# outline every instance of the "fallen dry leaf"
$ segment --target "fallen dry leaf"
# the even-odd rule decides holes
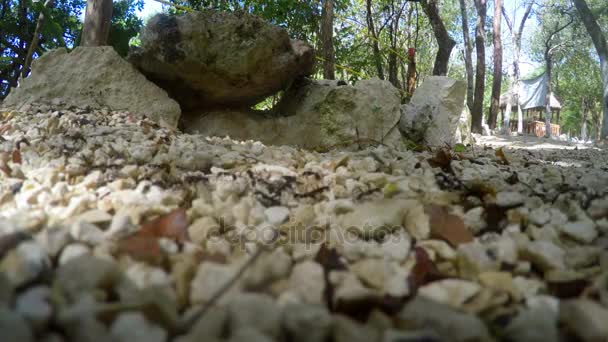
[[[453,156],[450,150],[445,148],[441,148],[437,150],[437,151],[434,157],[428,160],[429,165],[434,168],[438,167],[447,172],[452,173],[451,163]]]
[[[128,237],[118,242],[118,247],[119,253],[127,254],[136,260],[158,265],[163,263],[165,256],[156,237],[136,234]]]
[[[461,244],[473,241],[473,235],[466,227],[463,220],[458,216],[449,213],[446,207],[438,205],[426,205],[425,210],[430,219],[431,236],[446,241],[455,247]]]
[[[13,163],[17,164],[21,164],[22,163],[22,159],[21,154],[19,149],[14,149],[12,153],[12,159]]]
[[[178,208],[167,214],[147,223],[143,224],[140,228],[138,235],[143,236],[152,236],[158,238],[164,237],[165,238],[173,239],[179,242],[185,242],[188,238],[187,229],[188,225],[188,221],[185,208]]]
[[[409,282],[411,292],[414,293],[420,287],[430,282],[438,280],[445,278],[438,270],[426,251],[421,247],[415,247],[414,250],[416,262],[411,272],[408,280]]]
[[[506,156],[502,147],[498,149],[497,149],[495,153],[496,157],[498,157],[501,162],[505,165],[509,165],[509,162]]]

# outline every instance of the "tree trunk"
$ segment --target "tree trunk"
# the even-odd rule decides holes
[[[22,68],[21,73],[21,77],[24,78],[26,77],[29,71],[31,64],[34,52],[37,49],[40,37],[40,33],[44,24],[45,18],[44,12],[42,10],[39,15],[32,40],[30,43],[26,56],[25,62]],[[53,6],[53,0],[46,0],[44,6],[47,10]]]
[[[371,39],[372,46],[374,58],[374,61],[376,66],[378,78],[385,80],[382,62],[382,55],[381,57],[378,41],[378,37],[375,29],[372,11],[372,0],[366,0],[366,7],[367,15],[366,15],[368,27],[369,35],[374,39]]]
[[[389,51],[389,82],[393,84],[397,88],[401,88],[398,77],[398,57],[396,52],[397,50],[397,34],[402,13],[402,10],[396,10],[394,1],[391,1],[391,15],[394,19],[389,23],[389,34],[391,46],[391,51]]]
[[[469,34],[469,25],[468,21],[467,10],[465,0],[460,0],[460,7],[462,19],[462,27],[463,33],[465,64],[467,83],[467,98],[466,102],[469,109],[473,108],[474,92],[474,74],[472,58],[472,52],[473,48],[471,42]]]
[[[490,112],[488,118],[488,124],[491,129],[496,128],[498,112],[500,108],[500,96],[502,80],[502,52],[501,29],[501,0],[494,0],[493,34],[493,44],[494,48],[493,53],[494,65]],[[503,130],[504,134],[510,134],[510,112],[508,112],[504,115]]]
[[[545,53],[546,70],[547,84],[547,93],[545,99],[545,137],[547,138],[551,137],[551,106],[550,102],[552,89],[551,83],[552,73],[552,57],[550,53]]]
[[[486,18],[486,0],[475,0],[475,4],[478,15],[477,17],[476,32],[476,50],[477,54],[476,77],[474,101],[473,108],[471,109],[472,115],[472,132],[477,133],[482,133],[483,110],[483,106],[485,82],[485,28],[484,26]]]
[[[608,44],[604,35],[595,18],[584,0],[573,0],[574,4],[576,7],[589,35],[590,35],[600,59],[600,64],[603,83],[603,99],[602,103],[603,115],[603,120],[600,138],[604,139],[608,138]]]
[[[521,86],[520,77],[521,79],[520,69],[521,39],[525,23],[529,17],[533,6],[535,2],[534,1],[530,1],[527,6],[518,28],[514,27],[512,22],[508,16],[504,7],[504,5],[501,9],[511,35],[514,47],[513,70],[513,79],[509,91],[514,97],[515,95],[518,116],[517,133],[523,133],[523,114],[519,99],[519,95],[521,90]]]
[[[456,43],[449,35],[439,14],[439,11],[437,5],[437,0],[421,0],[421,5],[431,24],[438,46],[438,50],[435,61],[433,71],[433,75],[438,75],[443,76],[447,75],[449,60],[451,52]],[[481,0],[485,3],[486,0]]]
[[[112,0],[87,0],[86,12],[82,35],[81,46],[102,46],[107,44],[112,14]]]
[[[334,9],[333,0],[323,0],[322,16],[321,21],[321,33],[323,56],[323,78],[332,80],[335,79],[335,60],[333,38],[333,25]]]

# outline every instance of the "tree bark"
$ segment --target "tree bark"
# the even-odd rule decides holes
[[[475,4],[477,12],[476,37],[476,50],[477,54],[476,77],[474,101],[473,108],[471,108],[472,116],[472,132],[477,133],[482,133],[483,110],[483,106],[485,82],[485,25],[487,7],[486,6],[486,0],[475,0]]]
[[[520,77],[521,79],[520,68],[521,44],[522,35],[525,24],[531,13],[532,8],[534,4],[534,1],[530,1],[526,7],[525,11],[518,28],[516,29],[507,14],[503,5],[501,9],[511,35],[514,47],[513,70],[513,78],[510,87],[509,92],[511,96],[515,96],[518,115],[517,133],[523,133],[523,114],[518,95],[519,95],[521,87]]]
[[[500,108],[500,96],[502,80],[502,56],[501,25],[501,6],[502,8],[501,0],[494,0],[493,34],[493,44],[494,48],[493,53],[494,65],[490,112],[488,118],[488,124],[491,129],[496,128],[498,112]],[[503,131],[504,134],[510,134],[510,111],[504,114]]]
[[[367,15],[366,15],[368,27],[369,34],[372,38],[372,45],[374,60],[376,66],[378,78],[385,80],[382,62],[382,58],[380,52],[378,41],[378,37],[376,31],[373,18],[372,7],[372,0],[366,0],[366,11]]]
[[[335,79],[335,59],[333,39],[333,27],[334,7],[333,0],[323,0],[322,16],[321,21],[321,33],[323,56],[323,72],[324,78],[332,80]]]
[[[21,73],[21,77],[24,78],[26,77],[29,71],[31,64],[34,52],[37,49],[40,38],[40,33],[44,24],[45,18],[44,12],[42,10],[39,15],[32,40],[30,43],[26,56],[25,62],[22,68]],[[54,1],[52,0],[45,0],[44,7],[49,10],[53,5]]]
[[[434,34],[438,44],[438,50],[435,61],[433,71],[433,75],[438,75],[443,76],[447,75],[449,60],[452,49],[456,44],[454,40],[450,37],[440,16],[437,4],[437,0],[421,0],[422,7],[430,22],[434,32]],[[485,3],[486,0],[481,0]]]
[[[473,108],[474,92],[474,74],[472,58],[472,53],[473,47],[470,39],[469,32],[469,27],[467,11],[465,0],[459,0],[462,19],[462,24],[464,47],[464,52],[465,66],[467,82],[467,97],[466,102],[469,109]]]
[[[587,140],[587,114],[588,112],[586,104],[586,100],[584,97],[582,100],[582,109],[581,107],[582,113],[581,131],[580,133],[581,139],[583,142]]]
[[[552,89],[551,83],[552,73],[552,57],[550,53],[546,50],[545,55],[546,68],[547,84],[547,92],[545,100],[545,137],[547,138],[551,137],[551,106],[550,102]]]
[[[87,0],[86,12],[82,35],[81,46],[102,46],[107,44],[112,14],[112,0]]]
[[[600,65],[603,83],[603,99],[602,104],[603,114],[602,127],[600,137],[600,139],[604,139],[608,138],[608,44],[604,35],[595,18],[584,0],[573,0],[574,4],[589,35],[590,35],[600,59]]]

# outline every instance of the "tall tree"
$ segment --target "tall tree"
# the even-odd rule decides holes
[[[596,20],[588,6],[585,0],[573,0],[574,4],[589,35],[590,35],[600,59],[600,66],[603,84],[603,102],[602,100],[603,114],[602,127],[600,135],[600,139],[604,139],[608,138],[608,44],[604,35]]]
[[[560,33],[573,23],[573,17],[568,13],[560,10],[560,16],[555,18],[554,22],[548,22],[548,20],[543,20],[542,25],[545,33],[544,40],[544,50],[543,54],[545,62],[546,83],[547,91],[545,101],[545,137],[551,137],[551,118],[552,110],[551,106],[552,86],[553,59],[556,52],[568,45],[568,42],[564,41],[561,42],[557,39]],[[564,16],[567,20],[565,22],[561,20]]]
[[[322,9],[321,30],[321,34],[323,58],[323,75],[325,79],[335,79],[335,59],[333,39],[334,8],[334,0],[323,0]]]
[[[433,75],[446,75],[447,73],[450,55],[452,50],[456,43],[450,36],[441,18],[437,4],[437,0],[421,0],[421,4],[425,13],[429,19],[438,45],[438,50],[433,69]],[[485,4],[485,0],[483,0]]]
[[[524,13],[519,26],[516,29],[513,22],[508,15],[503,4],[501,9],[509,30],[513,44],[512,78],[508,93],[509,100],[507,103],[506,113],[511,113],[511,106],[514,101],[516,103],[518,116],[517,131],[519,133],[523,133],[523,113],[517,94],[519,94],[521,85],[520,80],[521,79],[520,64],[522,35],[525,24],[530,15],[534,2],[535,1],[530,0],[526,6]]]
[[[483,109],[485,82],[485,24],[487,8],[486,0],[475,0],[475,5],[477,13],[476,34],[475,40],[476,44],[477,59],[476,72],[475,92],[473,108],[471,109],[472,119],[472,132],[478,133],[482,133]]]
[[[378,33],[376,30],[373,17],[372,6],[372,0],[366,0],[366,15],[367,25],[372,46],[373,49],[374,61],[376,68],[378,78],[385,80],[383,68],[382,59],[379,46]]]
[[[498,112],[500,109],[500,101],[502,78],[502,56],[501,23],[501,6],[502,8],[501,0],[494,0],[493,32],[493,44],[494,48],[493,53],[494,65],[490,112],[488,116],[488,124],[491,129],[497,128],[496,127]],[[506,134],[510,132],[510,111],[505,114],[503,125],[503,132]]]
[[[36,26],[32,40],[28,48],[25,61],[22,70],[21,77],[25,78],[29,72],[33,56],[35,51],[38,47],[40,36],[45,20],[45,15],[44,10],[39,14]],[[46,0],[44,4],[44,8],[48,9],[52,7],[54,2],[53,0]]]
[[[87,0],[86,12],[82,35],[81,46],[102,46],[107,44],[112,16],[112,11],[113,5],[112,0]]]
[[[474,74],[472,58],[472,52],[473,48],[471,40],[469,34],[469,24],[468,19],[467,8],[465,0],[459,0],[460,4],[462,28],[463,33],[464,51],[465,66],[467,83],[467,97],[466,102],[469,109],[473,108],[474,92]]]

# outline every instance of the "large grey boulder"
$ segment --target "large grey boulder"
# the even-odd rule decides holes
[[[466,91],[466,84],[462,81],[455,80],[441,76],[432,76],[425,79],[422,85],[415,91],[410,103],[403,105],[401,109],[402,113],[399,128],[402,134],[408,139],[416,143],[432,146],[460,143],[467,138],[469,133],[463,134],[463,129],[458,127],[465,127],[470,119],[466,118],[468,111],[463,111]],[[463,123],[460,122],[463,117]]]
[[[338,85],[338,81],[305,81],[303,85],[287,91],[277,109],[282,116],[269,117],[243,112],[212,112],[205,115],[196,115],[184,117],[184,131],[191,133],[198,133],[209,136],[229,136],[234,139],[243,140],[258,140],[266,144],[283,145],[293,145],[306,148],[330,147],[338,145],[356,145],[358,141],[363,143],[380,142],[391,144],[398,142],[399,136],[397,126],[400,115],[400,98],[398,90],[388,82],[376,79],[358,81],[354,86],[346,85]]]
[[[242,12],[231,13],[208,10],[208,11],[174,15],[159,14],[150,19],[140,34],[141,46],[132,50],[128,58],[136,66],[150,79],[165,89],[181,104],[183,109],[216,108],[220,106],[243,107],[254,105],[266,97],[286,88],[294,79],[311,73],[314,62],[313,48],[303,42],[290,39],[286,30],[270,24],[255,16]]]
[[[168,97],[167,93],[149,81],[131,65],[109,46],[101,47],[78,47],[69,53],[62,48],[49,51],[32,63],[31,75],[20,81],[19,87],[13,89],[3,103],[4,108],[16,108],[34,102],[51,102],[60,98],[65,104],[83,107],[105,107],[115,110],[125,110],[135,115],[141,116],[145,115],[165,127],[176,127],[181,113],[179,104]]]

